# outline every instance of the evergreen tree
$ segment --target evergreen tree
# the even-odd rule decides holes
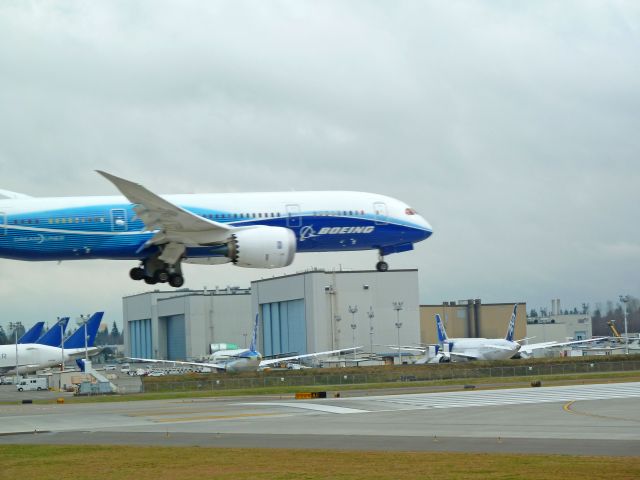
[[[112,327],[110,335],[110,343],[113,344],[122,344],[123,342],[123,337],[119,330],[115,321],[114,321],[112,325]]]
[[[0,328],[0,345],[5,345],[10,343],[8,338],[3,327],[1,325]]]

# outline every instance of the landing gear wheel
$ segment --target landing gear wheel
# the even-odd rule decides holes
[[[129,274],[131,279],[138,281],[143,279],[144,277],[144,269],[140,267],[135,267],[130,270]]]
[[[165,283],[169,280],[170,276],[166,269],[162,269],[155,272],[153,277],[155,281],[161,283]]]
[[[184,277],[178,274],[174,274],[169,276],[169,283],[171,287],[177,288],[182,287],[184,284]]]
[[[376,267],[377,271],[381,272],[385,272],[388,271],[389,267],[387,263],[384,261],[379,261],[376,265]]]
[[[146,277],[145,276],[144,281],[145,283],[151,285],[157,284],[158,283],[157,280],[154,279],[156,278]]]

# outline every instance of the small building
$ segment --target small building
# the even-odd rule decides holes
[[[558,314],[544,317],[531,317],[527,319],[527,336],[534,337],[531,341],[536,343],[550,341],[564,342],[574,340],[584,340],[592,337],[592,318],[587,314]]]

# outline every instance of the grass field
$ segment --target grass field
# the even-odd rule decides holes
[[[0,446],[0,479],[96,479],[105,478],[118,480],[209,479],[383,479],[392,478],[439,479],[554,479],[573,478],[596,479],[640,479],[640,457],[586,457],[546,455],[434,453],[398,452],[360,452],[254,449],[235,449],[102,446],[9,446]]]

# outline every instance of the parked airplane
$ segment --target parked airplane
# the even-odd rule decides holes
[[[18,363],[18,373],[30,373],[45,368],[51,367],[81,356],[85,355],[85,328],[81,327],[72,335],[64,341],[63,348],[36,343],[5,345],[0,345],[0,373],[15,373]],[[95,355],[100,350],[93,346],[98,328],[104,312],[96,312],[88,321],[86,325],[87,345],[87,355]]]
[[[423,353],[424,357],[417,363],[435,363],[453,361],[486,360],[499,360],[512,358],[517,355],[524,357],[532,356],[534,350],[600,341],[601,338],[563,342],[552,341],[522,345],[522,342],[528,339],[513,341],[517,309],[517,305],[515,303],[505,338],[449,338],[439,314],[435,315],[436,325],[439,344],[434,346],[416,347],[401,347],[402,350],[413,350]]]
[[[256,315],[253,332],[252,340],[248,349],[221,350],[213,353],[209,356],[210,362],[196,362],[150,359],[140,358],[129,358],[129,360],[143,362],[162,363],[212,368],[221,371],[231,372],[259,370],[290,361],[327,355],[339,354],[357,351],[363,347],[356,347],[284,357],[269,359],[262,359],[262,355],[257,350],[257,341],[258,315]]]
[[[26,343],[34,343],[41,335],[45,322],[40,321],[42,322],[38,322],[19,338],[17,343],[21,344]]]
[[[36,341],[32,343],[34,343],[56,347],[61,346],[69,319],[69,317],[64,317],[59,320],[44,334]]]
[[[168,282],[173,287],[183,286],[182,263],[218,264],[230,262],[239,267],[260,268],[276,268],[291,265],[296,252],[379,250],[379,260],[376,267],[380,272],[388,269],[384,256],[413,249],[414,244],[432,235],[432,226],[413,209],[401,201],[377,194],[345,191],[170,195],[160,196],[133,182],[99,170],[99,173],[113,183],[125,197],[76,197],[34,198],[8,191],[0,191],[6,199],[0,200],[0,257],[19,260],[138,259],[141,265],[130,270],[130,278],[151,284]]]

